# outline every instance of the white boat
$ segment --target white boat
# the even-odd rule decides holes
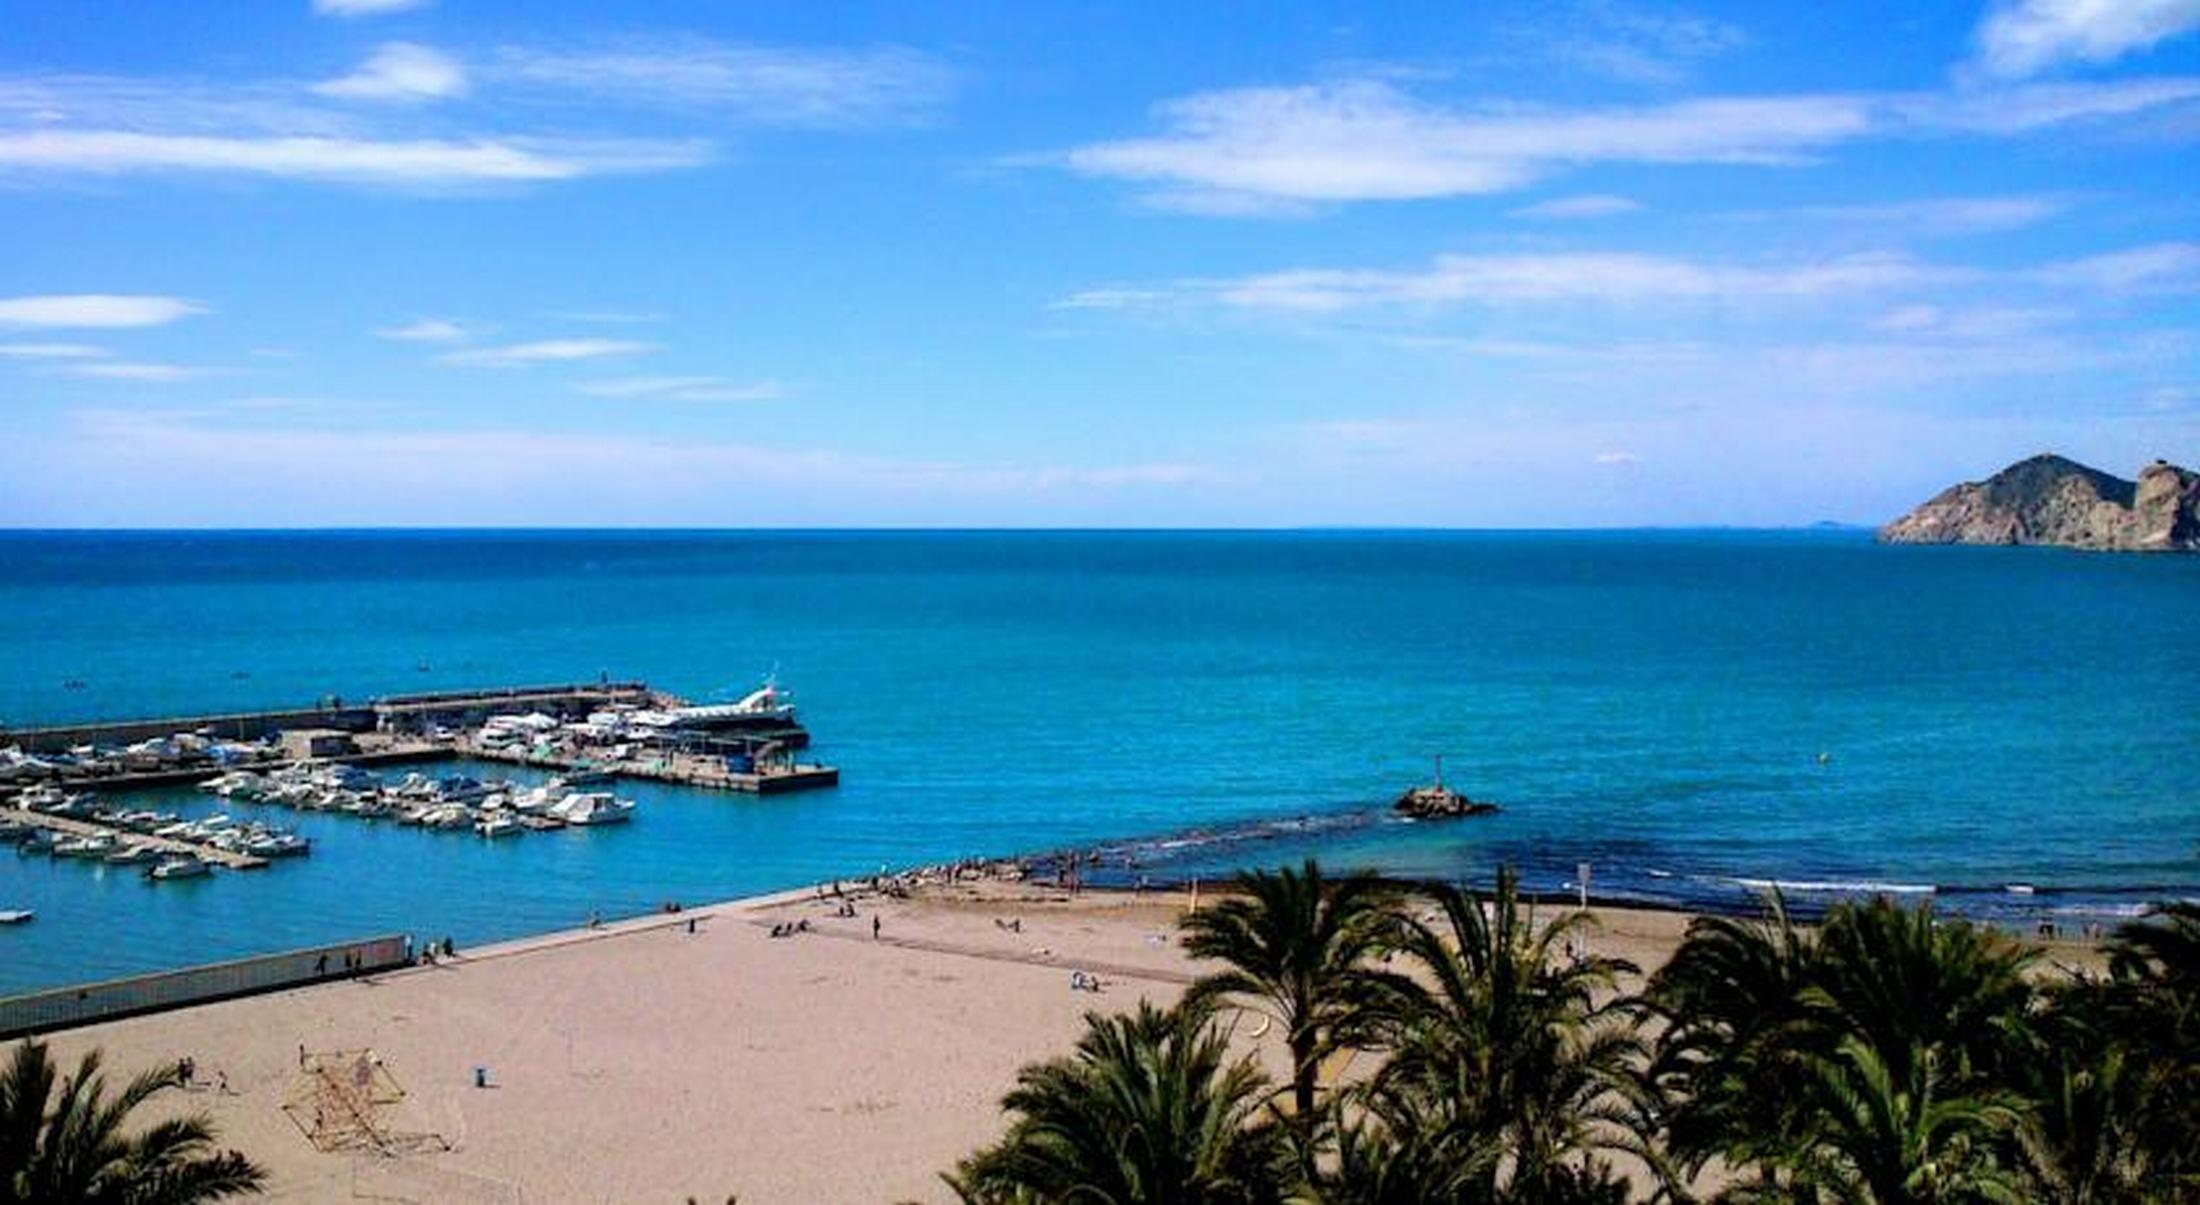
[[[211,873],[211,867],[193,856],[178,856],[164,860],[150,868],[146,873],[148,878],[154,880],[165,880],[204,877]]]
[[[136,865],[157,862],[163,857],[162,851],[153,846],[141,843],[127,843],[107,854],[103,860],[108,865]]]
[[[241,852],[263,858],[277,858],[310,855],[310,839],[289,833],[269,832],[251,837],[243,843]]]
[[[119,843],[111,836],[100,835],[68,838],[56,842],[51,852],[56,857],[100,860],[116,850]]]
[[[570,789],[565,779],[554,778],[543,785],[515,793],[510,797],[508,806],[521,813],[538,815],[550,813],[555,806],[570,795]]]
[[[35,912],[29,909],[12,909],[8,910],[0,910],[0,924],[19,924],[27,922],[34,918]]]
[[[446,804],[427,809],[421,816],[420,823],[423,827],[441,830],[450,830],[470,828],[477,818],[471,809],[459,804]]]
[[[495,814],[480,820],[475,826],[475,831],[485,838],[496,838],[520,835],[525,831],[517,817],[509,814]]]
[[[547,814],[568,824],[584,826],[617,823],[628,820],[636,805],[631,801],[617,799],[609,792],[577,792],[569,795],[551,808]]]

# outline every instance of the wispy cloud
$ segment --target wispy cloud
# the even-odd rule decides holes
[[[297,513],[317,523],[601,524],[610,516],[732,523],[817,523],[893,514],[900,523],[936,522],[977,513],[967,505],[1073,504],[1085,500],[1155,491],[1164,497],[1217,476],[1204,465],[1175,461],[991,463],[892,457],[716,438],[652,438],[615,432],[557,433],[511,427],[441,431],[385,422],[369,424],[283,421],[279,415],[136,408],[77,411],[58,430],[0,444],[0,481],[23,484],[38,507],[101,523],[168,522],[264,523],[268,513]],[[249,500],[209,496],[202,485],[207,476],[254,482]]]
[[[1273,213],[1274,206],[1416,199],[1509,192],[1566,169],[1596,163],[1783,166],[1807,163],[1840,145],[1868,138],[2014,135],[2072,122],[2115,117],[2200,98],[2200,79],[2165,79],[2021,86],[1958,94],[1817,94],[1695,99],[1659,105],[1563,109],[1512,104],[1446,105],[1417,99],[1384,78],[1365,78],[1296,87],[1247,88],[1196,94],[1157,105],[1158,134],[1076,147],[1050,160],[1078,174],[1142,183],[1152,204],[1205,213]]]
[[[416,9],[425,6],[430,0],[312,0],[313,11],[321,15],[342,18],[358,18],[385,15]]]
[[[97,346],[75,343],[0,343],[0,359],[33,360],[76,359],[95,358],[107,356],[107,350]]]
[[[2200,292],[2200,242],[2167,242],[2060,262],[2041,269],[2038,275],[2049,283],[2076,287],[2117,296]]]
[[[437,192],[691,169],[716,161],[716,138],[729,126],[855,130],[925,121],[952,91],[952,73],[929,56],[902,49],[845,50],[781,48],[683,39],[556,48],[505,47],[467,64],[430,47],[408,42],[385,42],[353,74],[317,83],[282,78],[244,81],[30,72],[0,75],[0,182],[66,176],[162,173],[223,174]],[[433,110],[416,103],[478,92],[487,103]]]
[[[173,297],[147,295],[75,294],[0,298],[0,326],[55,328],[131,328],[159,326],[205,312],[203,305]]]
[[[585,382],[574,386],[577,392],[591,396],[619,399],[656,399],[705,402],[743,402],[776,400],[785,397],[785,387],[775,381],[736,382],[713,376],[660,376],[619,378]]]
[[[168,363],[150,362],[130,362],[97,360],[89,362],[73,362],[57,366],[49,370],[54,374],[87,378],[119,380],[147,383],[175,383],[207,375],[207,370]]]
[[[1999,0],[1988,13],[1976,35],[1979,64],[1987,71],[2004,77],[2029,75],[2069,63],[2104,64],[2200,28],[2200,0]]]
[[[1601,218],[1639,211],[1644,207],[1640,203],[1629,198],[1611,195],[1581,195],[1551,199],[1512,210],[1510,216],[1539,220],[1575,220]]]
[[[350,100],[417,102],[463,95],[468,90],[465,72],[457,60],[431,48],[413,43],[391,42],[382,45],[353,73],[314,85],[312,90],[321,95]]]
[[[1816,221],[1895,228],[1906,234],[1962,234],[2003,232],[2035,225],[2063,214],[2077,204],[2077,198],[2065,195],[1993,196],[1930,198],[1874,204],[1793,207],[1784,209],[1747,211],[1725,215],[1736,220],[1781,222]]]
[[[1796,263],[1765,265],[1716,263],[1677,257],[1615,252],[1563,252],[1438,256],[1427,268],[1408,270],[1296,268],[1229,279],[1184,281],[1172,290],[1148,291],[1168,300],[1200,300],[1236,309],[1314,313],[1330,313],[1374,307],[1584,303],[1628,304],[1640,302],[1793,299],[1891,291],[1967,279],[1970,272],[1885,253],[1846,256]]]
[[[1538,31],[1528,37],[1544,39],[1547,52],[1556,61],[1626,83],[1672,85],[1687,81],[1702,62],[1744,46],[1749,39],[1736,25],[1682,11],[1619,3],[1614,0],[1589,0],[1569,7],[1552,6],[1538,10]]]
[[[455,352],[439,357],[441,362],[458,365],[505,368],[524,367],[545,363],[584,361],[644,354],[656,350],[656,344],[636,341],[604,339],[564,339],[527,342]]]
[[[758,46],[693,37],[655,40],[633,39],[610,46],[564,49],[506,46],[486,68],[503,84],[585,95],[594,103],[625,106],[671,106],[705,113],[717,120],[750,125],[821,128],[853,128],[899,125],[929,118],[953,92],[954,74],[934,57],[901,47],[843,50]]]
[[[381,339],[410,342],[443,343],[462,342],[473,337],[476,331],[446,319],[422,318],[403,325],[375,330],[374,335]]]
[[[656,171],[697,166],[711,158],[707,144],[691,141],[611,140],[554,142],[514,139],[388,141],[319,137],[236,137],[144,134],[132,132],[56,130],[0,133],[0,168],[99,174],[171,171],[244,174],[319,181],[423,186],[554,181],[607,173]]]
[[[1049,303],[1049,308],[1063,310],[1132,310],[1159,305],[1170,301],[1177,295],[1167,289],[1104,287],[1079,291]]]

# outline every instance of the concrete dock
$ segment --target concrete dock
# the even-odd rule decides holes
[[[117,826],[76,818],[56,816],[16,807],[0,808],[0,819],[74,836],[112,836],[132,843],[150,846],[164,853],[194,857],[205,863],[241,870],[263,868],[269,864],[267,859],[190,841],[153,836]]]
[[[799,764],[744,773],[730,770],[722,758],[675,752],[653,752],[647,756],[614,761],[548,756],[462,741],[453,746],[453,752],[469,758],[566,772],[584,770],[604,771],[621,778],[639,778],[694,787],[765,795],[833,786],[838,784],[838,768],[823,765]]]

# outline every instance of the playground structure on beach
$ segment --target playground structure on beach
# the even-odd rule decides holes
[[[394,1155],[426,1149],[450,1150],[450,1143],[437,1133],[400,1129],[396,1117],[407,1094],[373,1049],[302,1053],[299,1070],[285,1096],[282,1108],[317,1150],[328,1152],[367,1152]]]

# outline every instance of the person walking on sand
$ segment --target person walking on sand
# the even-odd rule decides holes
[[[874,913],[872,927],[872,933],[874,941],[879,940],[881,929],[881,920],[879,916]]]

